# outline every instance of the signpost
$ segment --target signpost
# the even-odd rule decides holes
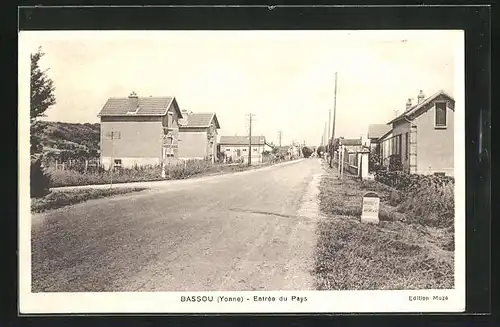
[[[172,150],[174,149],[178,149],[178,144],[174,142],[174,134],[172,131],[168,131],[167,133],[162,135],[163,141],[162,157],[161,168],[161,174],[162,178],[166,178],[165,164],[165,160],[167,156],[166,151],[167,153],[167,149],[174,151]],[[175,133],[175,136],[177,136],[177,133]],[[170,166],[170,161],[169,163],[169,168]],[[170,150],[169,153],[171,152]]]
[[[379,217],[380,199],[378,194],[374,192],[369,192],[363,195],[363,200],[362,213],[361,218],[361,222],[379,224]]]
[[[110,178],[110,188],[112,188],[113,180],[113,175],[115,163],[114,162],[114,140],[116,139],[120,139],[121,137],[121,133],[116,131],[112,131],[107,133],[106,132],[106,137],[111,140],[112,155],[111,158],[110,167],[111,171]]]

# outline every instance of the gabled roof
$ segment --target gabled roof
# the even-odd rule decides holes
[[[215,113],[190,113],[186,114],[184,111],[183,117],[183,121],[185,118],[186,124],[182,125],[180,120],[179,122],[180,128],[208,128],[213,121],[216,128],[220,130],[220,126],[217,117]]]
[[[249,140],[248,136],[221,136],[221,138],[219,142],[219,144],[224,145],[247,145],[249,144]],[[264,145],[265,143],[265,137],[261,136],[252,136],[252,139],[251,144],[254,145]]]
[[[131,99],[127,97],[119,98],[109,98],[100,112],[97,116],[165,116],[168,110],[173,103],[176,103],[175,97],[168,96],[164,97],[137,97],[138,105],[138,110],[133,114],[129,114]],[[183,115],[178,108],[178,106],[174,106],[180,119]]]
[[[426,105],[435,100],[440,96],[444,96],[448,98],[454,102],[454,98],[452,97],[443,90],[440,90],[431,96],[425,99],[420,103],[415,105],[409,109],[407,110],[402,114],[391,120],[388,124],[391,124],[396,121],[406,118],[411,120],[412,119],[420,113],[420,109],[424,108]]]
[[[368,130],[368,136],[367,134],[368,139],[378,139],[382,137],[386,134],[392,129],[390,125],[386,124],[370,124]]]
[[[340,139],[341,145],[350,146],[361,146],[362,144],[362,143],[361,139]]]

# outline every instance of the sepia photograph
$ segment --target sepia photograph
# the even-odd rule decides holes
[[[465,130],[464,33],[458,30],[260,31],[23,31],[19,33],[19,229],[20,311],[28,313],[151,312],[387,312],[464,311],[465,305]]]

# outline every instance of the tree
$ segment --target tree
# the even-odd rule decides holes
[[[45,126],[39,123],[38,118],[43,117],[45,112],[48,108],[56,103],[55,95],[54,94],[55,88],[53,80],[48,77],[47,73],[48,69],[42,71],[39,65],[39,61],[45,54],[39,46],[37,53],[31,54],[31,67],[30,90],[30,137],[31,143],[30,152],[32,156],[41,153],[40,135]]]
[[[50,182],[50,177],[43,169],[41,164],[42,160],[41,154],[42,148],[40,141],[40,136],[46,125],[39,123],[38,118],[44,116],[44,113],[48,108],[56,103],[54,92],[55,89],[53,80],[48,77],[47,70],[42,71],[39,65],[40,60],[44,54],[39,47],[35,54],[31,54],[30,98],[30,153],[32,158],[31,167],[31,180],[30,178],[31,197],[39,197],[43,196],[49,192]]]
[[[304,157],[305,158],[306,158],[310,157],[313,152],[310,148],[305,146],[305,147],[302,148],[302,153]]]
[[[324,146],[319,146],[317,149],[317,153],[319,157],[322,153],[326,152],[325,151],[325,147]]]

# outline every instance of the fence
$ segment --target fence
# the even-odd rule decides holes
[[[338,168],[340,174],[342,169],[343,170],[342,175],[345,171],[352,175],[357,176],[361,178],[366,178],[368,175],[368,166],[369,156],[368,152],[349,152],[345,149],[335,153],[333,160],[334,165]],[[339,167],[339,162],[342,162],[341,167]]]
[[[57,159],[53,161],[46,162],[44,166],[47,167],[52,167],[58,170],[74,170],[84,172],[91,170],[98,170],[103,168],[101,163],[99,159],[71,159],[64,161]]]

